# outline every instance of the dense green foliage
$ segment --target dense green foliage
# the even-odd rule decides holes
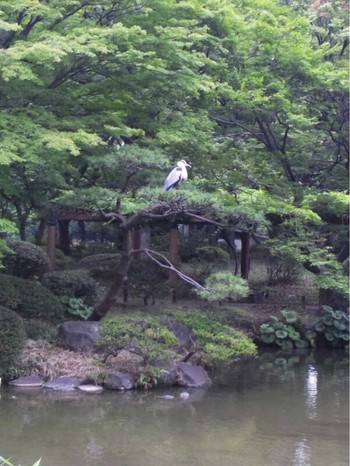
[[[82,298],[76,298],[63,295],[60,298],[61,303],[65,305],[67,313],[71,315],[79,318],[84,320],[87,319],[93,310],[92,307],[87,305]]]
[[[173,333],[169,331],[164,323],[160,318],[140,315],[138,319],[134,314],[133,316],[116,316],[107,318],[103,321],[100,334],[99,343],[106,351],[115,352],[119,349],[125,348],[142,356],[145,365],[162,361],[170,360],[176,355],[172,350],[173,346],[177,343],[177,339]]]
[[[271,315],[270,322],[262,324],[260,327],[260,338],[263,343],[268,344],[277,345],[283,349],[302,348],[307,348],[310,344],[313,345],[316,334],[312,330],[305,332],[301,323],[298,315],[295,311],[281,310],[282,318],[281,320],[274,316]]]
[[[41,282],[44,287],[48,288],[51,292],[60,297],[65,296],[79,298],[83,298],[86,303],[90,305],[95,303],[99,293],[100,287],[96,280],[92,278],[86,270],[78,270],[55,271],[47,273],[44,275]]]
[[[9,371],[12,367],[20,353],[26,338],[26,334],[24,324],[19,315],[12,311],[0,305],[0,377],[8,375]]]
[[[200,352],[201,357],[207,365],[215,365],[221,363],[226,363],[237,357],[252,356],[256,355],[256,347],[252,341],[241,332],[227,325],[221,323],[219,319],[215,318],[215,315],[206,315],[199,312],[178,312],[175,317],[177,321],[188,325],[197,339],[195,344]]]
[[[349,314],[346,312],[338,310],[334,310],[328,306],[323,306],[323,311],[321,316],[317,318],[313,324],[315,332],[320,336],[322,336],[331,346],[336,347],[341,347],[348,344],[349,340]]]
[[[5,269],[4,271],[8,274],[23,278],[28,278],[41,277],[48,269],[49,262],[46,253],[40,248],[31,243],[22,241],[10,241],[8,244],[9,250],[4,257],[3,262]]]
[[[58,297],[42,286],[40,283],[7,275],[0,273],[0,305],[4,306],[16,312],[25,318],[38,317],[46,319],[59,319],[64,317],[65,309]]]
[[[211,302],[216,301],[220,301],[226,299],[238,300],[240,298],[248,296],[249,292],[247,281],[240,277],[234,275],[230,272],[214,272],[205,280],[205,289],[195,289],[196,293],[201,297]]]
[[[349,313],[339,310],[334,310],[328,306],[322,306],[322,311],[319,317],[306,325],[301,322],[300,318],[296,312],[287,310],[281,311],[282,320],[272,315],[269,322],[265,323],[260,326],[260,339],[265,344],[277,345],[283,349],[302,348],[309,346],[320,346],[343,347],[347,345],[349,341]]]
[[[22,240],[34,232],[39,242],[38,226],[49,210],[54,214],[59,208],[113,211],[126,232],[126,219],[133,216],[134,226],[160,218],[181,222],[181,217],[194,218],[206,216],[244,231],[263,234],[271,240],[265,244],[277,259],[294,261],[316,274],[318,287],[346,293],[347,283],[342,264],[348,256],[348,170],[349,166],[348,121],[348,26],[345,0],[306,2],[211,0],[198,1],[150,0],[144,3],[133,0],[103,0],[99,3],[76,0],[15,1],[0,0],[0,90],[0,131],[2,142],[0,153],[0,209],[5,220],[0,225],[1,231],[9,231],[15,221]],[[190,181],[178,191],[163,193],[161,187],[166,172],[176,159],[191,161]],[[0,255],[4,246],[0,239]]]

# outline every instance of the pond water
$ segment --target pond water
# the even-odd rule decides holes
[[[263,353],[255,360],[236,363],[215,376],[215,382],[208,390],[187,390],[191,397],[185,401],[179,397],[182,389],[118,392],[107,391],[100,395],[89,395],[78,392],[62,394],[46,390],[39,393],[21,392],[13,388],[2,387],[0,405],[0,455],[11,459],[17,465],[28,466],[41,456],[43,466],[250,466],[347,466],[349,462],[349,431],[348,354],[343,351],[292,354],[282,358],[279,354]],[[174,395],[175,399],[169,401],[160,397],[166,394]]]

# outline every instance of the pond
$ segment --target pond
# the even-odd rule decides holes
[[[42,456],[42,466],[253,466],[346,466],[349,462],[348,352],[340,351],[291,354],[286,357],[273,353],[263,353],[256,359],[232,364],[229,368],[215,374],[215,383],[207,390],[186,390],[191,394],[188,399],[180,399],[182,389],[118,392],[105,391],[102,395],[89,395],[78,392],[61,394],[49,391],[33,392],[21,392],[13,388],[2,387],[0,406],[0,455],[11,459],[17,465],[27,466]],[[173,395],[174,399],[163,399],[164,394]]]

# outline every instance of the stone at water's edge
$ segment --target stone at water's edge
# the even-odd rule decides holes
[[[97,385],[93,385],[86,384],[78,386],[78,390],[79,390],[86,393],[93,394],[97,394],[103,392],[103,387]]]
[[[200,388],[209,386],[212,382],[210,378],[205,369],[200,366],[193,365],[189,363],[180,362],[178,363],[173,363],[171,364],[163,370],[158,381],[158,386],[166,387],[169,386],[179,386],[187,387]]]
[[[135,377],[131,374],[127,373],[115,372],[109,372],[104,383],[104,386],[109,389],[118,390],[129,390],[135,387]]]
[[[20,377],[9,382],[9,385],[16,386],[14,387],[29,388],[34,388],[41,387],[45,384],[44,383],[43,379],[37,375],[29,375],[31,376],[26,376]]]
[[[82,384],[82,379],[72,376],[62,376],[51,380],[45,384],[45,388],[47,388],[58,391],[63,391],[67,392],[70,391],[74,391],[78,386]]]
[[[182,386],[189,387],[199,388],[209,386],[212,382],[207,373],[201,366],[192,365],[188,363],[181,362],[177,364],[177,383]]]
[[[96,344],[99,334],[99,322],[79,321],[67,321],[60,325],[58,332],[58,340],[60,344],[66,347],[75,351],[92,351],[96,349]]]

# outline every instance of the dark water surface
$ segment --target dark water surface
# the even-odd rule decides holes
[[[236,363],[215,376],[215,384],[207,390],[188,390],[190,397],[187,401],[180,398],[181,389],[155,390],[144,392],[131,391],[123,393],[107,391],[100,395],[89,395],[78,392],[63,394],[47,391],[38,393],[20,392],[14,389],[2,387],[0,405],[0,455],[9,458],[17,465],[27,466],[42,456],[42,466],[290,466],[347,466],[349,462],[349,429],[348,354],[342,351],[333,351],[325,353],[308,353],[281,358],[271,353],[265,353],[253,361]],[[165,394],[175,395],[175,400],[166,400],[159,397]]]

